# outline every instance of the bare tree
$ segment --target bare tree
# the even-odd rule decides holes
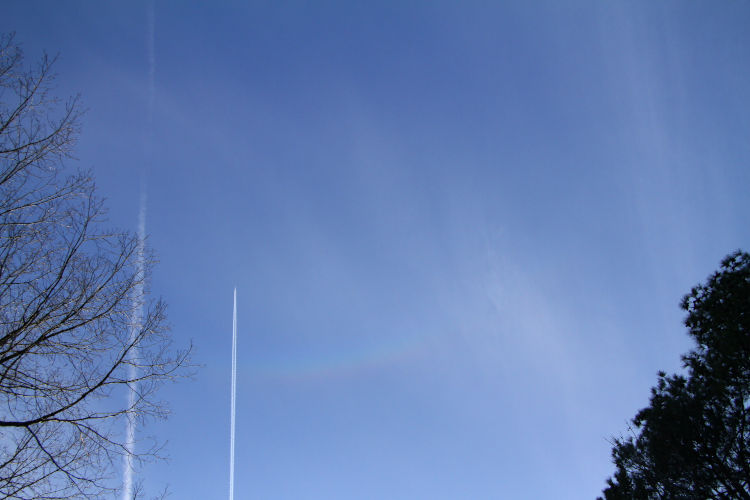
[[[116,490],[115,474],[127,450],[121,416],[134,415],[140,422],[150,417],[166,417],[166,408],[154,394],[162,383],[184,373],[188,351],[175,351],[166,330],[164,302],[150,299],[144,286],[153,263],[152,255],[139,252],[139,240],[134,234],[108,231],[102,227],[104,213],[101,201],[95,196],[93,179],[86,173],[66,174],[65,164],[79,131],[80,107],[77,97],[61,103],[51,93],[53,59],[44,56],[36,66],[28,68],[12,35],[0,37],[0,497],[18,499],[91,498]],[[140,449],[139,459],[157,452],[154,443]],[[125,393],[131,387],[137,387],[137,393],[129,405]],[[143,307],[142,317],[134,319],[140,303]]]

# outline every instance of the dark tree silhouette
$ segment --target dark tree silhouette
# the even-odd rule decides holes
[[[0,37],[0,497],[17,499],[98,498],[114,488],[112,477],[129,451],[125,445],[124,414],[139,419],[166,416],[166,408],[154,395],[161,383],[183,372],[187,353],[172,350],[165,326],[165,304],[149,299],[144,288],[153,260],[134,234],[111,232],[102,228],[103,205],[95,196],[93,179],[86,173],[65,174],[65,164],[77,135],[80,115],[78,98],[59,103],[51,94],[53,60],[44,57],[32,69],[24,65],[22,53],[11,36]],[[141,459],[155,452],[156,443],[141,446]],[[137,393],[129,404],[124,391],[137,385]]]
[[[670,375],[660,372],[657,386],[653,388],[649,406],[639,411],[634,419],[631,438],[614,440],[612,452],[616,470],[603,493],[606,500],[627,499],[750,499],[750,255],[739,251],[723,259],[720,270],[711,276],[705,284],[695,287],[683,300],[681,306],[688,313],[685,324],[698,346],[682,357],[686,375]]]

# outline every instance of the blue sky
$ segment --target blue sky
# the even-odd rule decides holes
[[[4,3],[0,31],[15,31],[30,61],[45,51],[58,54],[59,95],[80,93],[88,110],[76,153],[78,166],[94,170],[100,195],[107,197],[112,225],[136,229],[141,189],[145,186],[149,243],[160,259],[150,288],[167,300],[176,343],[195,342],[195,361],[204,365],[195,378],[163,390],[174,412],[169,420],[138,431],[167,439],[170,462],[151,464],[137,473],[152,493],[169,484],[174,498],[225,498],[228,490],[232,289],[238,287],[238,359],[236,499],[408,499],[595,498],[611,471],[609,437],[625,431],[627,421],[646,402],[658,369],[678,370],[680,354],[690,346],[681,324],[680,298],[708,275],[731,250],[750,247],[750,112],[750,5],[746,2],[225,2],[8,2]]]

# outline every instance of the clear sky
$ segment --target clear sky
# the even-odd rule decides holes
[[[108,199],[111,224],[136,230],[142,186],[146,194],[146,233],[160,260],[150,289],[167,300],[176,343],[195,342],[194,359],[203,366],[195,378],[164,390],[174,412],[168,422],[137,429],[166,439],[170,462],[149,465],[137,473],[152,493],[169,484],[175,499],[222,499],[228,495],[232,292],[238,290],[238,367],[235,498],[270,500],[595,498],[611,472],[609,437],[625,431],[627,420],[646,404],[657,370],[678,370],[680,354],[690,347],[677,303],[732,250],[750,248],[750,7],[747,1],[592,1],[511,2],[194,2],[5,1],[0,16],[0,32],[14,31],[30,62],[45,51],[58,54],[59,95],[80,93],[87,108],[75,163],[94,170],[100,194]]]

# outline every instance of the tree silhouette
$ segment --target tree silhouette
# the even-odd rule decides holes
[[[11,35],[0,37],[0,497],[14,499],[97,498],[115,488],[110,478],[127,453],[121,415],[133,415],[139,420],[167,415],[165,406],[154,397],[161,383],[176,376],[185,365],[187,353],[172,350],[165,326],[165,303],[148,299],[143,287],[154,260],[140,250],[137,236],[103,229],[103,203],[95,196],[93,180],[88,173],[65,174],[65,164],[78,134],[80,109],[77,97],[62,103],[51,95],[53,61],[45,56],[33,69],[24,66],[22,52]],[[124,392],[137,384],[137,394],[128,405]],[[141,449],[143,458],[157,449],[155,443]],[[141,318],[134,313],[142,304],[144,313]]]
[[[686,375],[670,375],[660,372],[658,383],[652,390],[649,406],[639,411],[633,420],[632,437],[614,440],[612,453],[616,471],[603,493],[606,500],[625,499],[750,499],[750,254],[738,251],[722,260],[720,270],[711,276],[706,284],[697,286],[682,300],[681,307],[688,313],[685,324],[698,346],[682,357]]]

